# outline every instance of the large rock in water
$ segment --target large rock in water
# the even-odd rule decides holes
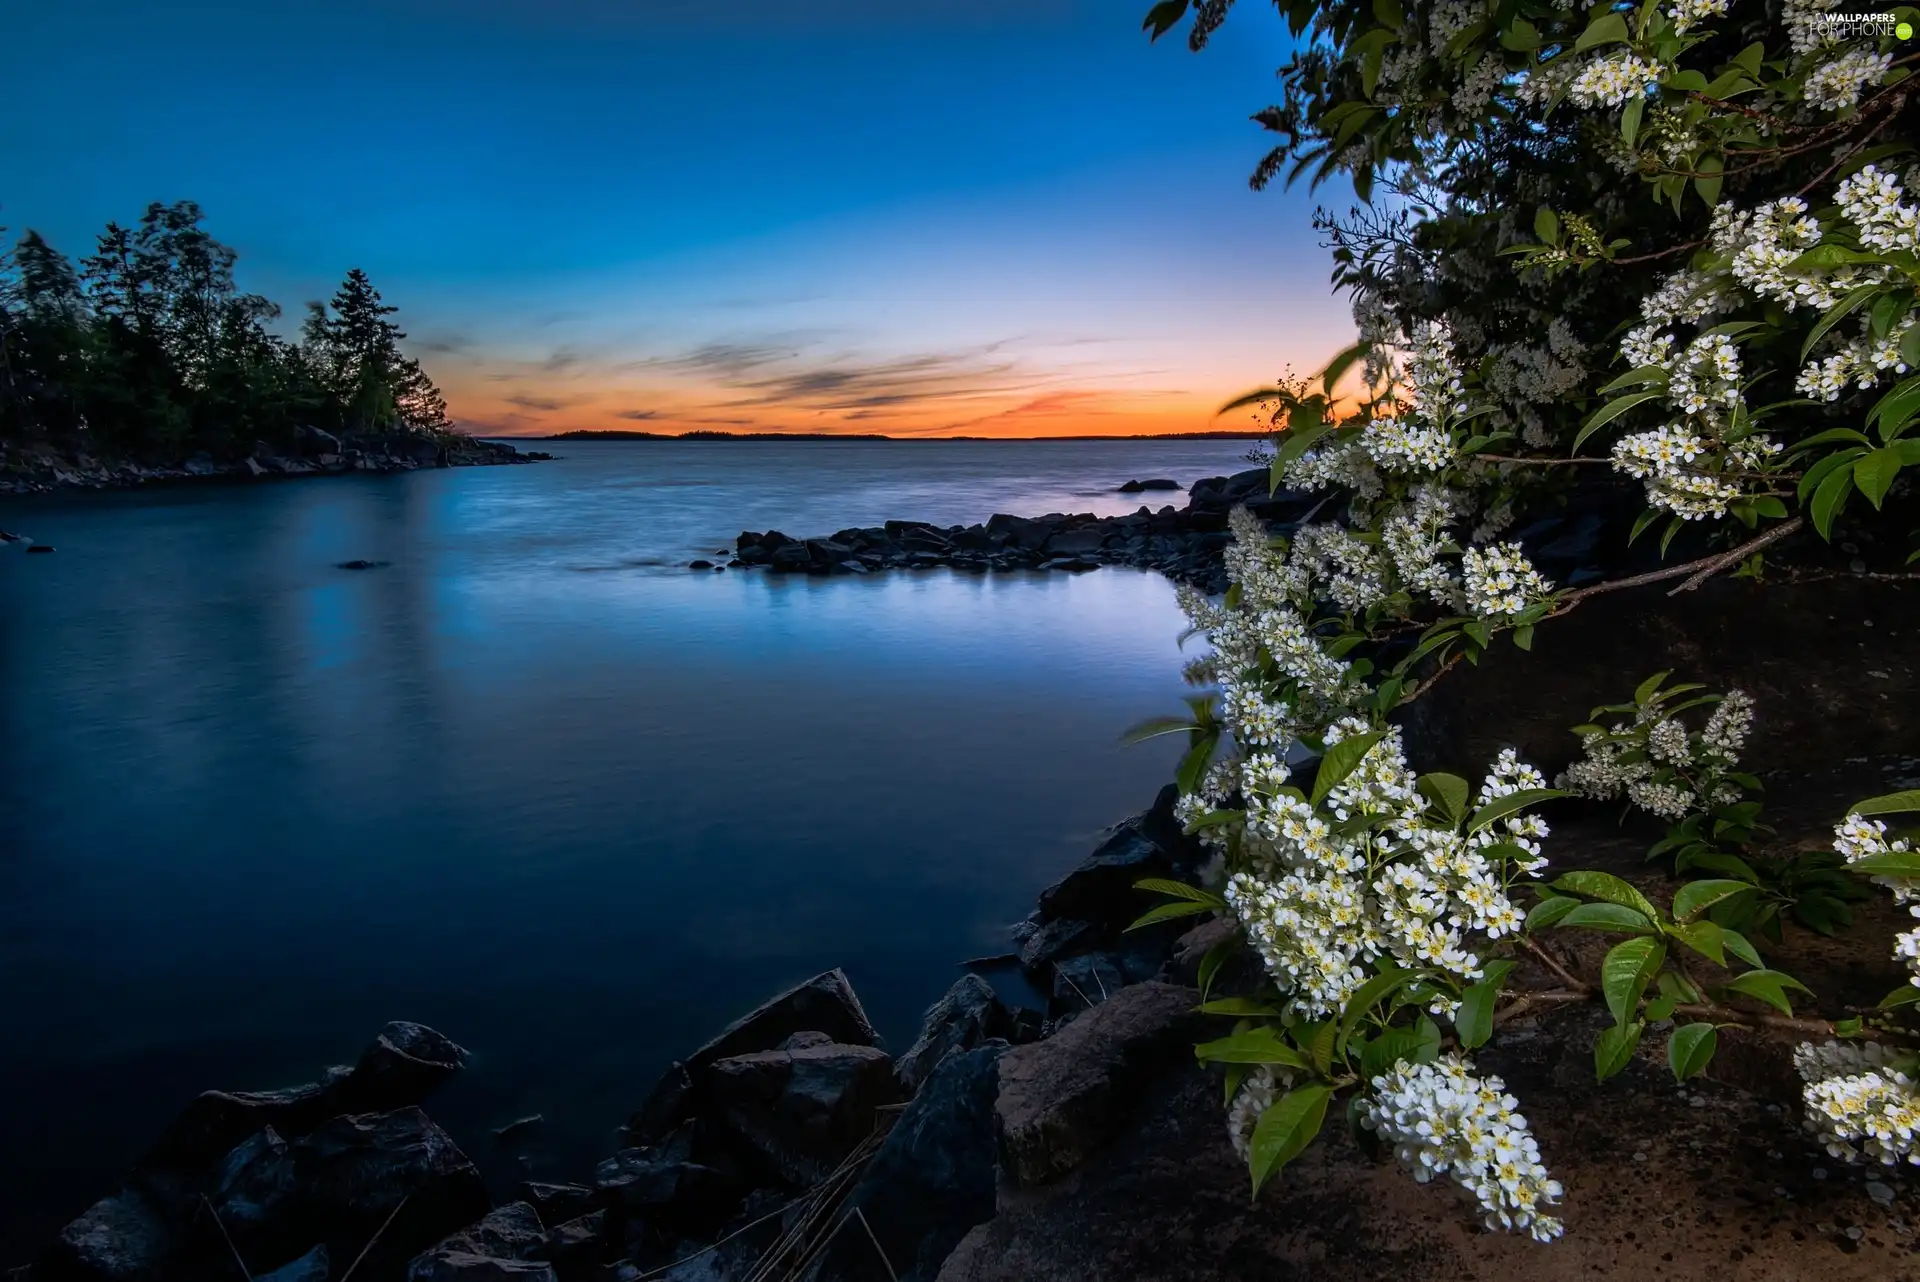
[[[964,975],[926,1012],[918,1039],[894,1064],[894,1073],[905,1094],[912,1095],[943,1060],[953,1053],[969,1051],[994,1038],[1011,1039],[1015,1027],[1012,1012],[1000,999],[992,986],[979,976],[971,973]]]
[[[995,1210],[996,1164],[992,1118],[998,1090],[997,1064],[1007,1049],[1005,1042],[994,1041],[943,1060],[905,1110],[847,1200],[846,1213],[858,1210],[873,1234],[842,1230],[804,1278],[809,1282],[928,1282],[968,1229],[989,1219]]]
[[[263,1092],[205,1091],[182,1111],[138,1164],[141,1172],[196,1172],[223,1158],[244,1139],[271,1127],[284,1136],[304,1135],[327,1118],[347,1112],[384,1112],[422,1103],[443,1082],[461,1069],[466,1052],[431,1027],[397,1020],[385,1026],[352,1068],[332,1068],[322,1080],[308,1085]]]
[[[1199,997],[1194,990],[1157,981],[1128,986],[1046,1040],[1014,1049],[1000,1059],[996,1125],[1003,1168],[1018,1186],[1043,1184],[1078,1167],[1126,1122],[1147,1083],[1170,1063],[1190,1055],[1198,1021],[1193,1012]]]
[[[823,1177],[873,1131],[878,1108],[899,1100],[890,1057],[875,1047],[828,1043],[728,1057],[712,1063],[710,1091],[712,1114],[779,1179],[802,1187]]]
[[[777,996],[730,1025],[715,1038],[668,1069],[643,1106],[626,1124],[628,1141],[636,1146],[656,1143],[699,1109],[706,1068],[725,1057],[776,1049],[796,1032],[813,1031],[824,1033],[834,1042],[858,1046],[875,1046],[879,1039],[844,972],[837,969],[821,974]]]
[[[50,1250],[35,1264],[34,1278],[64,1282],[162,1282],[168,1264],[179,1243],[178,1235],[159,1207],[135,1190],[127,1190],[97,1203],[63,1229]]]

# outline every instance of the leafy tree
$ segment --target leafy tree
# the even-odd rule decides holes
[[[136,226],[110,222],[78,269],[34,230],[0,253],[0,442],[33,435],[74,449],[170,461],[197,449],[239,458],[260,445],[289,446],[304,422],[341,432],[452,432],[443,397],[424,370],[400,348],[406,336],[364,271],[350,271],[330,304],[309,303],[296,341],[274,331],[281,310],[271,300],[239,290],[233,277],[237,254],[206,231],[197,203],[149,204]]]

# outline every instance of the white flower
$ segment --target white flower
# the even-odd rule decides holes
[[[1517,615],[1550,592],[1553,586],[1535,569],[1518,544],[1504,543],[1485,548],[1468,548],[1463,563],[1464,589],[1469,610],[1478,617],[1503,618]]]
[[[1402,1059],[1391,1071],[1373,1080],[1374,1095],[1362,1105],[1361,1122],[1390,1145],[1418,1182],[1445,1174],[1480,1204],[1488,1228],[1526,1231],[1538,1241],[1552,1241],[1564,1231],[1560,1221],[1546,1212],[1564,1193],[1540,1161],[1538,1146],[1500,1078],[1475,1076],[1471,1063],[1452,1053],[1431,1064],[1412,1064]]]
[[[1862,247],[1877,252],[1920,251],[1920,207],[1901,202],[1902,188],[1898,179],[1869,164],[1842,182],[1836,191],[1836,199],[1845,217],[1856,226]]]
[[[1709,18],[1725,16],[1729,7],[1729,0],[1678,0],[1665,11],[1673,22],[1675,31],[1683,33]]]
[[[1890,1166],[1903,1162],[1920,1166],[1920,1101],[1914,1077],[1893,1068],[1885,1048],[1874,1042],[1851,1044],[1830,1041],[1820,1047],[1805,1043],[1795,1051],[1795,1064],[1806,1083],[1803,1092],[1808,1128],[1819,1136],[1830,1155],[1850,1161],[1868,1158]]]
[[[1878,84],[1891,65],[1892,56],[1856,48],[1831,62],[1822,65],[1809,74],[1804,84],[1805,95],[1808,102],[1817,108],[1834,111],[1847,109],[1856,105],[1865,86]]]
[[[1657,83],[1662,73],[1659,66],[1631,53],[1595,57],[1586,63],[1572,80],[1569,91],[1571,97],[1579,106],[1588,108],[1621,106],[1630,99],[1642,96]]]

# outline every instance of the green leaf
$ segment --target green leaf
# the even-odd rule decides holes
[[[1668,1041],[1668,1059],[1676,1080],[1683,1082],[1697,1075],[1706,1068],[1717,1048],[1717,1031],[1712,1023],[1696,1022],[1677,1027]]]
[[[1523,789],[1495,799],[1474,813],[1468,824],[1469,831],[1478,831],[1501,819],[1548,800],[1571,795],[1567,790],[1546,788],[1542,789]]]
[[[1612,1026],[1601,1033],[1595,1044],[1596,1079],[1603,1082],[1622,1071],[1630,1061],[1644,1030],[1644,1024],[1638,1020],[1628,1024]]]
[[[1356,770],[1367,753],[1386,736],[1384,731],[1374,731],[1342,740],[1330,747],[1322,758],[1316,776],[1310,800],[1316,808],[1329,793]]]
[[[1848,871],[1868,876],[1885,876],[1909,878],[1920,878],[1920,851],[1890,851],[1849,862]]]
[[[1366,980],[1349,998],[1341,1014],[1335,1050],[1336,1054],[1342,1054],[1353,1032],[1377,1004],[1417,978],[1416,972],[1396,967],[1388,967]]]
[[[1150,893],[1166,895],[1207,905],[1224,912],[1227,906],[1224,898],[1217,894],[1179,881],[1159,878],[1143,878],[1132,883],[1135,889]]]
[[[1576,41],[1574,52],[1582,52],[1603,44],[1629,41],[1630,37],[1625,18],[1622,14],[1609,10],[1593,21]]]
[[[1587,903],[1579,905],[1561,917],[1558,924],[1563,928],[1581,928],[1624,933],[1650,933],[1654,928],[1652,921],[1642,914],[1630,908],[1610,903]]]
[[[1197,980],[1202,998],[1207,998],[1220,968],[1238,947],[1240,939],[1235,935],[1216,942],[1202,958],[1197,969]]]
[[[1276,474],[1301,457],[1322,437],[1334,430],[1335,424],[1322,422],[1297,429],[1290,429],[1276,453],[1272,466]]]
[[[1266,1004],[1242,997],[1230,997],[1203,1002],[1198,1009],[1202,1014],[1217,1015],[1277,1018],[1281,1012]]]
[[[1851,468],[1839,468],[1822,480],[1814,492],[1809,509],[1811,520],[1817,531],[1823,538],[1831,540],[1831,526],[1842,507],[1845,499],[1853,484],[1853,474]]]
[[[1824,481],[1838,470],[1848,468],[1852,461],[1864,453],[1863,449],[1854,448],[1836,452],[1817,460],[1802,477],[1797,488],[1798,501],[1804,506]]]
[[[1198,736],[1198,740],[1183,757],[1175,772],[1175,781],[1182,793],[1192,793],[1198,791],[1200,783],[1211,765],[1218,746],[1219,732],[1217,728],[1209,728]]]
[[[1881,397],[1869,411],[1867,417],[1868,425],[1877,425],[1877,433],[1882,441],[1889,441],[1897,428],[1905,424],[1920,408],[1920,375],[1916,375],[1897,384]]]
[[[1274,1102],[1260,1117],[1250,1142],[1249,1161],[1255,1196],[1269,1179],[1302,1151],[1319,1134],[1332,1091],[1326,1086],[1316,1083],[1295,1089]]]
[[[1449,823],[1457,825],[1466,814],[1470,790],[1469,782],[1460,776],[1437,772],[1420,776],[1416,782],[1417,791],[1437,807],[1440,813]]]
[[[1789,987],[1811,995],[1810,990],[1793,977],[1782,972],[1765,969],[1745,971],[1734,977],[1724,986],[1727,990],[1759,999],[1790,1016],[1793,1011],[1785,992]]]
[[[1517,626],[1513,631],[1512,637],[1516,647],[1530,652],[1534,634],[1534,625],[1530,624]]]
[[[1757,951],[1744,935],[1735,930],[1722,928],[1722,936],[1727,952],[1757,968],[1763,968],[1763,963]]]
[[[1188,8],[1188,0],[1161,0],[1148,13],[1143,23],[1142,29],[1150,32],[1150,40],[1156,41],[1176,24],[1185,14]]]
[[[1661,683],[1671,674],[1671,670],[1663,670],[1643,680],[1636,688],[1633,694],[1633,702],[1636,706],[1645,704],[1659,689]]]
[[[1620,376],[1599,389],[1598,395],[1608,395],[1626,387],[1657,382],[1664,386],[1670,379],[1670,372],[1662,366],[1650,365],[1638,367]]]
[[[1659,914],[1652,904],[1638,889],[1619,877],[1605,872],[1584,870],[1565,873],[1551,883],[1554,888],[1563,892],[1601,900],[1633,909],[1651,921],[1658,921]]]
[[[1854,482],[1860,491],[1876,509],[1880,508],[1886,494],[1903,465],[1902,451],[1895,447],[1882,447],[1855,461],[1852,472]]]
[[[1206,903],[1182,900],[1157,906],[1143,914],[1126,927],[1126,932],[1139,929],[1165,921],[1215,911],[1214,906]]]
[[[1462,1048],[1473,1049],[1484,1044],[1490,1037],[1493,1030],[1493,1011],[1503,984],[1499,980],[1485,980],[1466,989],[1462,996],[1460,1008],[1454,1013],[1453,1022],[1458,1039]]]
[[[1867,799],[1855,803],[1848,808],[1848,813],[1869,816],[1885,814],[1920,812],[1920,789],[1911,789]]]
[[[1645,96],[1635,96],[1627,102],[1621,117],[1621,132],[1623,140],[1629,149],[1633,147],[1642,121],[1646,104]]]
[[[1603,961],[1601,970],[1603,995],[1617,1023],[1625,1023],[1635,1010],[1646,988],[1665,961],[1665,947],[1658,939],[1650,936],[1641,936],[1622,941],[1610,950]]]
[[[1165,735],[1199,730],[1203,728],[1189,717],[1157,717],[1140,722],[1123,732],[1120,742],[1128,746]]]
[[[1705,204],[1712,207],[1718,203],[1723,183],[1723,162],[1718,155],[1708,155],[1700,158],[1695,167],[1697,172],[1694,182],[1695,188]]]
[[[1610,401],[1594,412],[1583,426],[1574,439],[1571,453],[1577,454],[1581,446],[1592,434],[1630,409],[1645,402],[1666,395],[1663,390],[1638,393]]]
[[[1920,987],[1909,983],[1901,986],[1880,1000],[1879,1009],[1892,1009],[1920,1002]]]
[[[1753,889],[1750,884],[1732,879],[1712,879],[1691,882],[1681,887],[1674,896],[1672,916],[1675,922],[1684,922],[1731,895],[1747,892]]]
[[[1525,919],[1524,931],[1530,934],[1537,930],[1549,928],[1560,922],[1582,904],[1579,900],[1562,896],[1549,896],[1534,908]]]
[[[1273,1065],[1300,1070],[1307,1069],[1307,1060],[1270,1027],[1256,1027],[1224,1038],[1200,1044],[1195,1049],[1196,1058],[1203,1063],[1231,1063]]]
[[[1802,347],[1798,363],[1804,364],[1816,343],[1836,325],[1884,287],[1876,283],[1857,287],[1826,312],[1810,332]]]
[[[1560,224],[1558,216],[1551,207],[1543,206],[1536,211],[1533,225],[1535,233],[1539,241],[1549,245],[1558,243]]]
[[[1367,1042],[1361,1057],[1361,1073],[1368,1082],[1393,1068],[1403,1060],[1414,1063],[1429,1062],[1437,1055],[1440,1043],[1438,1029],[1429,1022],[1424,1028],[1392,1028],[1385,1030]]]
[[[1325,393],[1329,396],[1333,394],[1335,384],[1354,363],[1366,355],[1371,346],[1370,342],[1363,340],[1351,345],[1340,352],[1329,362],[1320,375]]]

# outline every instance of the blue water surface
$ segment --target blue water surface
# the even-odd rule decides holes
[[[16,1262],[98,1195],[195,1091],[287,1085],[347,1058],[392,1017],[430,1022],[474,1051],[474,1067],[432,1110],[500,1181],[523,1169],[493,1147],[488,1128],[529,1112],[547,1117],[526,1153],[538,1176],[584,1175],[664,1064],[781,985],[842,965],[896,1050],[966,957],[1004,950],[1006,927],[1114,821],[1148,803],[1179,750],[1169,739],[1122,749],[1124,726],[1178,707],[1178,617],[1169,583],[1149,573],[959,575],[943,570],[828,579],[687,571],[745,528],[814,533],[895,517],[977,522],[995,511],[1128,511],[1139,501],[1110,491],[1129,476],[1195,477],[1243,468],[1236,442],[915,443],[562,444],[555,464],[0,501],[0,525],[58,546],[55,556],[0,555],[0,1119],[0,1264]],[[351,557],[391,562],[371,572],[336,568]]]

